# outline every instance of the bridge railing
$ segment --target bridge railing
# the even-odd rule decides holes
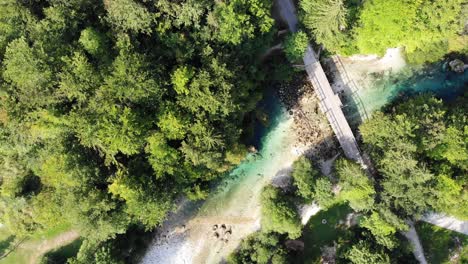
[[[354,80],[354,79],[350,77],[348,72],[345,66],[339,56],[334,56],[333,59],[338,70],[345,85],[348,85],[351,91],[350,95],[356,105],[358,109],[359,115],[365,119],[369,119],[369,116],[365,107],[365,105],[359,95],[359,90],[358,86]]]
[[[311,82],[319,98],[319,104],[322,111],[326,116],[336,135],[340,142],[346,140],[353,145],[353,148],[360,152],[359,147],[353,135],[349,136],[346,136],[341,127],[333,110],[326,104],[327,100],[337,100],[334,98],[327,98],[326,94],[325,94],[323,86],[318,77],[312,71],[314,70],[313,67],[322,67],[318,65],[316,60],[315,62],[304,66],[308,72],[309,79]],[[359,153],[353,153],[359,155]]]

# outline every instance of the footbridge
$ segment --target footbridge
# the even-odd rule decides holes
[[[342,110],[342,104],[340,98],[334,93],[322,67],[316,56],[315,52],[309,44],[303,58],[305,69],[308,75],[308,79],[312,84],[320,102],[321,111],[325,114],[343,150],[346,157],[354,160],[364,165],[364,163],[355,138]],[[290,0],[277,0],[280,15],[287,24],[291,32],[297,32],[297,26],[298,22],[294,5]]]

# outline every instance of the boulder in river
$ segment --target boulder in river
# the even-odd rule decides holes
[[[455,59],[451,61],[450,60],[449,65],[452,71],[459,73],[463,73],[464,71],[464,62],[458,59]]]
[[[253,146],[249,146],[248,149],[249,152],[252,153],[257,153],[257,149]]]

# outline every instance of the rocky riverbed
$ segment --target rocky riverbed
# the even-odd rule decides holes
[[[338,146],[331,128],[326,117],[321,111],[319,107],[319,101],[310,82],[307,79],[305,74],[298,79],[281,85],[278,91],[279,96],[287,111],[288,115],[292,116],[294,121],[292,130],[295,134],[297,138],[294,147],[307,146],[311,146],[304,154],[316,161],[322,160],[326,160],[335,155],[338,151]]]

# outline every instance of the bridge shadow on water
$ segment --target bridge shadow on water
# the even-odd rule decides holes
[[[331,69],[334,74],[331,79],[333,84],[332,88],[335,93],[338,94],[340,99],[342,103],[342,109],[351,128],[355,131],[359,125],[365,120],[369,118],[369,115],[365,105],[359,94],[359,88],[355,81],[348,73],[345,66],[341,60],[338,56],[334,56],[328,65]]]
[[[328,65],[334,74],[332,78],[334,82],[333,88],[335,93],[339,94],[341,100],[343,105],[342,109],[352,129],[356,132],[360,124],[370,117],[374,111],[383,110],[389,105],[423,93],[430,93],[443,100],[450,101],[467,91],[468,83],[468,69],[461,73],[456,73],[448,69],[447,61],[444,61],[417,67],[409,66],[397,73],[382,74],[378,76],[373,76],[374,81],[371,87],[359,87],[353,77],[348,74],[346,67],[338,57],[335,55]]]

